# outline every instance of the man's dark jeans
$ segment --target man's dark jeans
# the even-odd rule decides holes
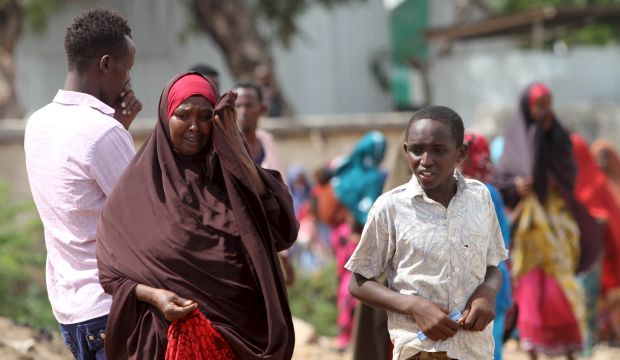
[[[72,353],[76,360],[105,360],[104,345],[108,315],[78,323],[69,325],[60,324],[60,330],[66,345]]]

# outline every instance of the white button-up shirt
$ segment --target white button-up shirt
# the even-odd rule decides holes
[[[387,270],[389,288],[402,294],[416,295],[443,306],[451,311],[457,309],[462,313],[469,298],[484,279],[487,266],[496,266],[508,257],[490,195],[485,185],[478,181],[464,178],[456,171],[457,191],[447,208],[427,197],[415,176],[406,184],[389,191],[378,198],[369,214],[367,222],[356,250],[344,268],[368,278],[375,278]],[[446,352],[449,357],[464,360],[492,359],[494,347],[491,322],[482,332],[459,330],[456,335],[445,341],[419,340],[417,336],[419,329],[411,316],[388,311],[388,327],[394,347],[394,359],[407,359],[420,351],[435,352]]]
[[[24,143],[28,176],[33,197],[43,224],[47,251],[46,278],[49,299],[57,321],[63,324],[73,324],[108,314],[111,304],[111,297],[104,292],[99,283],[95,252],[95,236],[97,221],[105,200],[119,177],[136,152],[133,141],[127,130],[113,117],[114,110],[93,96],[82,93],[59,90],[53,102],[35,112],[29,119],[26,127]]]

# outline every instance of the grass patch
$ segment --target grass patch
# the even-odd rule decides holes
[[[294,284],[288,291],[290,304],[293,315],[309,323],[316,329],[317,333],[323,336],[336,336],[338,331],[337,322],[337,316],[338,314],[336,298],[337,290],[337,279],[335,267],[335,261],[331,260],[320,271],[310,274],[302,274],[298,275]]]

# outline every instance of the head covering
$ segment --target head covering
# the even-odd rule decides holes
[[[547,95],[551,95],[550,91],[544,84],[540,83],[534,83],[530,88],[528,98],[528,105],[532,106],[538,102],[540,98]]]
[[[504,136],[505,140],[504,151],[497,167],[498,175],[511,181],[517,176],[532,176],[534,181],[534,190],[540,201],[544,203],[548,194],[548,172],[552,173],[557,182],[568,192],[572,193],[576,171],[569,134],[555,117],[549,130],[545,131],[538,122],[534,121],[530,112],[529,101],[534,88],[539,94],[544,85],[536,83],[527,87],[521,95],[518,111],[512,122],[508,127]],[[505,202],[512,207],[519,200],[512,197]]]
[[[482,134],[472,131],[465,131],[464,142],[468,146],[467,152],[468,161],[463,162],[462,174],[468,177],[487,183],[492,180],[492,166],[490,158],[489,144],[486,139]]]
[[[302,206],[309,198],[311,194],[311,185],[309,181],[308,177],[303,165],[299,164],[295,164],[290,166],[287,172],[288,183],[293,200],[294,204],[295,212],[299,218],[300,214],[300,210]],[[297,180],[301,175],[305,180],[303,184],[299,184]]]
[[[520,200],[514,184],[515,176],[529,176],[533,178],[533,189],[539,202],[544,204],[548,198],[550,182],[549,173],[553,176],[557,190],[570,210],[579,227],[581,252],[577,271],[581,272],[588,269],[599,259],[603,245],[603,232],[601,227],[582,204],[574,198],[575,181],[577,168],[573,154],[570,136],[555,116],[549,129],[543,129],[540,122],[535,122],[529,111],[529,102],[533,89],[542,89],[537,83],[527,87],[521,96],[518,111],[512,122],[507,128],[504,136],[505,140],[504,151],[496,170],[496,184],[501,191],[507,206],[514,207]]]
[[[578,170],[575,191],[576,198],[587,207],[591,214],[597,218],[604,219],[606,224],[603,264],[601,275],[601,285],[603,293],[620,286],[620,242],[620,223],[614,219],[620,219],[620,206],[608,184],[605,174],[596,163],[586,141],[577,134],[572,134],[571,138],[576,161],[578,165]]]
[[[331,182],[335,195],[341,203],[349,209],[353,214],[357,222],[362,225],[365,224],[368,213],[374,202],[382,192],[386,176],[386,174],[378,167],[384,157],[387,145],[387,141],[382,133],[378,131],[371,131],[364,135],[358,142],[349,156],[343,159],[336,170]]]
[[[591,146],[590,152],[597,158],[605,156],[607,162],[603,170],[605,174],[611,190],[617,202],[620,204],[620,158],[616,152],[613,144],[606,140],[601,139],[594,142]]]
[[[173,85],[168,94],[167,118],[169,119],[176,108],[184,101],[190,97],[196,95],[200,95],[204,97],[215,107],[217,100],[216,92],[209,82],[204,76],[193,73],[188,73],[177,80]]]
[[[244,359],[283,359],[292,357],[294,333],[286,292],[277,252],[290,246],[296,238],[298,228],[290,196],[277,172],[256,168],[269,191],[266,195],[257,194],[231,144],[227,141],[220,126],[213,127],[211,148],[193,157],[185,156],[173,150],[168,127],[168,102],[171,88],[184,74],[170,80],[162,93],[159,106],[159,119],[153,132],[118,181],[102,212],[97,229],[97,253],[100,281],[105,291],[113,295],[105,347],[107,359],[162,359],[166,350],[166,336],[169,325],[156,308],[137,300],[134,289],[137,284],[166,289],[197,303],[200,310],[229,344],[238,357]],[[234,107],[235,95],[229,91],[216,105],[215,114]]]

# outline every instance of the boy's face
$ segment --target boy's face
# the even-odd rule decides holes
[[[447,196],[453,191],[453,176],[456,165],[464,159],[466,154],[466,145],[457,146],[449,126],[438,121],[427,119],[423,119],[412,123],[407,135],[407,141],[404,145],[407,161],[411,170],[429,197],[434,198],[434,195]]]

